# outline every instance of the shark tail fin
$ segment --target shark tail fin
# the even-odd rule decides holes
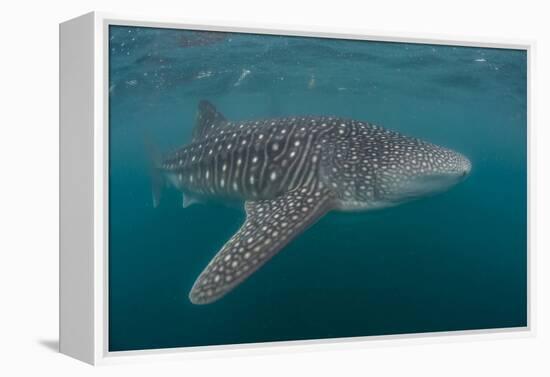
[[[162,161],[162,155],[160,151],[157,146],[153,143],[149,137],[145,136],[144,139],[145,148],[148,155],[149,166],[149,170],[151,178],[152,188],[152,193],[153,207],[157,208],[160,202],[163,187],[165,183],[164,178],[160,170],[160,168]]]

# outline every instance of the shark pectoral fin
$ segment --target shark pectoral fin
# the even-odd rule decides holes
[[[203,271],[195,282],[189,296],[192,303],[197,304],[205,304],[210,303],[220,298],[239,284],[258,269],[293,239],[329,211],[333,205],[333,195],[327,189],[319,188],[298,188],[272,200],[263,200],[245,203],[247,218],[239,230],[223,247]]]

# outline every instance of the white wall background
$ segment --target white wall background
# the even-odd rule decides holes
[[[548,169],[550,141],[548,137],[550,93],[550,39],[549,12],[543,1],[491,1],[465,0],[448,2],[433,0],[326,1],[274,0],[199,0],[114,0],[44,1],[21,0],[3,2],[1,6],[0,81],[0,181],[0,243],[0,375],[6,376],[51,374],[74,375],[192,376],[237,375],[247,376],[316,375],[384,375],[461,376],[468,375],[529,376],[550,375],[549,278],[549,230]],[[200,19],[201,21],[224,20],[361,28],[365,31],[431,33],[445,35],[533,39],[537,41],[533,97],[536,157],[533,172],[537,195],[533,198],[536,263],[536,300],[537,334],[535,338],[426,344],[293,353],[123,366],[92,368],[54,352],[58,329],[58,65],[58,23],[91,10],[99,10]]]

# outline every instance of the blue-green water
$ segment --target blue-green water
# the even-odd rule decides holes
[[[524,51],[240,34],[217,34],[161,29],[110,27],[109,347],[110,351],[190,346],[526,326],[527,320],[527,252],[526,55]],[[351,214],[331,213],[318,222],[227,296],[211,305],[193,306],[186,297],[196,277],[245,219],[239,209],[201,203],[183,210],[180,193],[166,188],[159,209],[152,206],[148,158],[144,146],[144,137],[155,140],[165,152],[190,141],[197,105],[200,99],[209,99],[228,119],[250,119],[302,114],[328,114],[368,121],[457,150],[471,159],[474,168],[468,180],[442,194],[386,210]]]

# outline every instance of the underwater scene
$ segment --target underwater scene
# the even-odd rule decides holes
[[[521,50],[121,26],[109,26],[109,185],[108,280],[109,352],[180,347],[523,327],[527,326],[527,52]]]

